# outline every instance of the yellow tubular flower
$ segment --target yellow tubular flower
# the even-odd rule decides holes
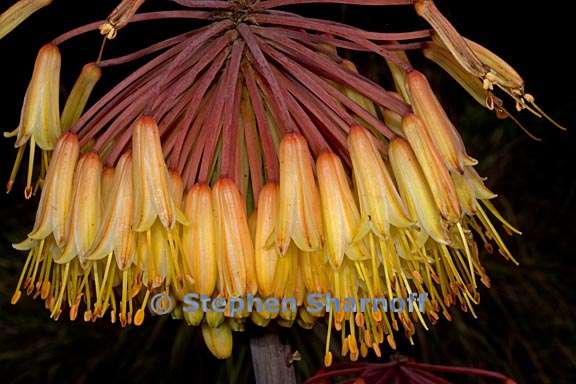
[[[312,251],[322,248],[322,227],[319,192],[314,178],[313,163],[306,141],[300,134],[292,133],[286,135],[281,141],[279,149],[280,173],[280,188],[278,222],[276,234],[276,243],[281,255],[287,251],[291,239],[301,249],[305,251]]]
[[[461,212],[455,187],[448,170],[444,164],[440,154],[437,150],[430,136],[419,117],[413,114],[410,114],[404,117],[402,125],[406,138],[414,152],[422,169],[440,213],[449,221],[453,223],[460,221]]]
[[[272,282],[272,296],[280,299],[289,296],[293,297],[295,285],[295,277],[297,270],[295,263],[298,258],[298,249],[293,245],[291,245],[285,254],[278,259],[274,273],[274,278]]]
[[[471,185],[475,195],[476,199],[487,200],[497,197],[497,195],[487,188],[484,183],[482,178],[478,174],[475,169],[471,167],[467,167],[465,170],[465,175]]]
[[[342,91],[349,98],[355,102],[372,115],[377,116],[376,109],[374,103],[363,95],[359,93],[353,89],[347,87],[343,87]],[[354,63],[348,60],[342,60],[341,66],[358,75],[358,71]]]
[[[31,136],[35,142],[42,150],[53,150],[56,143],[61,133],[59,109],[59,88],[61,57],[58,47],[52,44],[46,44],[40,50],[37,56],[31,81],[27,90],[21,114],[20,124],[18,128],[18,134],[15,146],[19,147],[26,143]]]
[[[451,174],[460,205],[464,213],[468,215],[473,215],[476,211],[476,199],[475,192],[471,183],[469,179],[466,175],[466,170],[464,176],[456,172]]]
[[[104,209],[107,202],[110,201],[110,193],[113,186],[115,169],[112,167],[104,166],[102,173],[101,184],[101,194],[102,208]]]
[[[352,260],[364,259],[369,255],[362,242],[356,240],[363,236],[358,232],[361,228],[360,214],[357,207],[344,169],[340,160],[335,154],[326,151],[321,153],[317,160],[317,170],[326,238],[326,247],[330,264],[336,268],[340,267],[346,254]]]
[[[220,275],[222,279],[221,284],[226,297],[236,297],[248,294],[255,294],[257,290],[257,284],[254,267],[254,250],[248,224],[245,205],[238,189],[232,180],[225,178],[217,181],[212,190],[216,221],[215,225],[216,233],[216,251],[218,264],[221,269]]]
[[[183,181],[181,177],[177,172],[173,171],[169,171],[169,184],[170,194],[174,202],[176,210],[180,210],[182,206],[184,194],[184,185]]]
[[[448,240],[445,228],[442,219],[429,188],[424,175],[419,165],[415,155],[407,141],[401,138],[397,138],[390,143],[389,150],[389,155],[393,171],[399,187],[402,196],[407,205],[409,210],[419,221],[423,229],[427,233],[435,240],[441,243],[448,244]]]
[[[324,251],[322,250],[314,252],[306,252],[299,250],[299,265],[306,290],[310,293],[326,293],[330,288],[327,265],[324,259]]]
[[[64,132],[71,128],[74,123],[79,119],[84,110],[93,89],[101,76],[101,70],[96,63],[89,63],[84,66],[68,97],[62,113],[61,122],[61,128]]]
[[[390,234],[390,224],[398,227],[407,227],[413,223],[409,216],[405,206],[398,193],[386,166],[373,141],[371,134],[364,127],[356,126],[351,129],[348,142],[352,162],[355,185],[358,193],[362,222],[370,225],[372,231],[379,236],[386,237]]]
[[[134,208],[134,231],[141,232],[148,230],[157,218],[168,229],[172,228],[176,221],[175,205],[169,189],[168,170],[164,158],[157,124],[151,117],[143,116],[133,124],[133,136],[132,140],[133,156]]]
[[[184,187],[184,183],[181,176],[175,171],[169,170],[169,187],[170,195],[174,204],[174,208],[176,216],[176,221],[184,226],[188,226],[189,222],[183,210]],[[177,234],[178,232],[174,226],[171,231],[173,234]]]
[[[391,61],[387,59],[386,62],[390,70],[394,84],[400,98],[407,103],[410,103],[409,95],[405,85],[405,71],[397,66],[398,65]],[[398,58],[407,63],[409,63],[409,60],[405,52],[401,51],[393,52]]]
[[[410,97],[411,103],[415,112],[424,122],[425,127],[441,155],[449,170],[462,172],[465,165],[476,165],[477,161],[466,154],[463,143],[458,132],[449,119],[441,105],[437,99],[426,78],[421,72],[414,70],[406,74],[406,84]]]
[[[190,224],[183,228],[183,236],[182,241],[184,261],[184,269],[187,279],[190,284],[188,286],[191,291],[210,296],[214,291],[218,277],[216,253],[216,238],[214,218],[214,209],[212,197],[212,193],[208,185],[204,184],[195,184],[187,194],[185,198],[184,210]]]
[[[390,110],[380,106],[380,111],[384,122],[388,128],[390,128],[393,132],[402,137],[404,135],[401,128],[402,122],[402,116],[396,112]],[[403,96],[396,92],[389,91],[388,94],[404,102],[409,103],[409,100],[404,100]]]
[[[261,296],[268,297],[273,294],[274,283],[278,260],[278,251],[271,240],[273,236],[277,221],[278,209],[278,200],[279,188],[276,183],[268,183],[261,190],[258,201],[258,207],[254,240],[255,254],[255,266],[258,283],[258,289]]]
[[[28,235],[31,239],[40,240],[45,238],[52,233],[59,247],[63,247],[66,241],[66,233],[68,216],[70,209],[72,198],[75,166],[79,155],[79,145],[77,136],[73,134],[65,134],[59,140],[54,151],[53,157],[48,168],[45,182],[36,216],[36,220],[32,232]]]
[[[104,210],[103,220],[93,245],[85,260],[98,260],[103,258],[113,252],[119,269],[124,270],[131,266],[135,252],[135,236],[132,230],[133,196],[132,171],[132,161],[130,153],[125,153],[119,160],[115,171],[113,185],[109,193],[109,197],[110,201],[105,205]]]
[[[217,327],[211,327],[205,323],[202,324],[202,334],[207,347],[214,356],[219,359],[226,359],[231,356],[233,343],[232,333],[230,327],[226,321]]]
[[[57,262],[64,263],[71,261],[75,256],[79,256],[81,263],[84,264],[84,258],[92,245],[99,227],[102,212],[101,207],[102,203],[101,192],[102,164],[98,155],[92,151],[80,157],[77,167],[73,203],[71,213],[68,222],[68,240],[60,258]]]
[[[14,29],[31,15],[40,9],[50,4],[53,0],[20,0],[0,15],[0,40]]]

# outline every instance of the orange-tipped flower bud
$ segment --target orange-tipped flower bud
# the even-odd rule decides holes
[[[407,205],[409,210],[419,221],[422,228],[435,240],[442,243],[448,243],[446,232],[443,224],[442,219],[424,175],[418,163],[417,159],[408,142],[402,138],[397,138],[390,143],[389,150],[389,155],[393,171],[399,187],[402,196]]]
[[[364,128],[360,126],[356,126],[351,129],[348,140],[350,153],[352,161],[355,184],[358,193],[362,222],[370,224],[372,230],[379,236],[389,236],[389,225],[391,224],[397,227],[406,227],[413,223],[397,191],[393,181],[385,164],[374,144],[371,134]]]
[[[273,237],[277,222],[278,210],[278,200],[279,188],[277,184],[273,183],[269,183],[261,190],[258,201],[258,206],[255,235],[254,239],[255,253],[255,262],[256,274],[258,282],[258,289],[261,296],[268,297],[273,294],[277,263],[279,255],[278,251],[273,242]]]
[[[426,78],[421,72],[413,70],[406,75],[406,83],[415,113],[422,119],[426,128],[436,147],[440,153],[447,167],[452,171],[457,170],[462,172],[464,165],[474,165],[478,162],[466,154],[463,143],[458,132],[449,119],[441,105],[437,99]]]
[[[40,50],[37,56],[31,81],[28,87],[23,105],[16,143],[16,147],[23,146],[31,136],[42,150],[53,150],[61,133],[59,102],[59,88],[61,57],[58,47],[52,44],[46,44]]]
[[[312,251],[322,248],[322,227],[319,192],[315,181],[313,169],[313,161],[305,140],[301,135],[294,133],[286,135],[280,144],[279,152],[280,170],[280,189],[278,223],[276,235],[277,246],[281,254],[285,254],[291,239],[301,250]]]
[[[61,128],[64,132],[71,128],[74,123],[80,118],[91,94],[93,89],[101,76],[101,69],[95,63],[89,63],[84,66],[68,97],[62,113],[61,122]]]
[[[214,218],[214,209],[211,190],[208,185],[202,184],[195,184],[187,194],[185,200],[185,212],[190,224],[183,229],[183,236],[182,241],[184,260],[184,271],[191,279],[193,283],[190,287],[191,291],[210,296],[215,289],[218,276],[216,252],[216,238]]]
[[[68,223],[68,240],[60,258],[57,262],[65,263],[71,260],[76,256],[80,257],[82,263],[86,254],[92,245],[97,233],[101,219],[102,212],[101,205],[102,207],[101,188],[102,164],[98,155],[93,152],[89,152],[81,157],[77,166],[72,209]]]
[[[239,190],[231,179],[219,179],[213,187],[213,200],[216,216],[216,250],[222,289],[227,297],[234,297],[243,296],[248,293],[255,294],[257,290],[257,284],[254,266],[254,251],[249,229],[245,206]]]
[[[171,229],[176,221],[175,205],[171,194],[168,180],[169,176],[163,153],[157,124],[151,117],[143,116],[133,125],[133,157],[134,203],[134,227],[137,232],[147,231],[158,217],[165,228]]]
[[[333,267],[338,268],[342,263],[345,255],[354,260],[362,259],[368,256],[362,242],[358,241],[361,237],[359,233],[361,226],[360,215],[344,169],[340,160],[336,155],[330,152],[322,152],[318,158],[317,163],[317,169],[321,198],[328,259]]]
[[[36,216],[35,224],[32,231],[28,236],[33,239],[38,240],[46,238],[49,234],[53,234],[58,246],[62,247],[66,243],[67,227],[67,222],[72,200],[75,168],[79,154],[79,145],[77,136],[74,134],[65,134],[59,139],[48,169],[45,182]]]
[[[132,229],[133,195],[132,172],[132,161],[130,153],[125,153],[119,160],[115,170],[113,184],[109,194],[109,201],[105,204],[103,220],[93,245],[87,255],[85,260],[98,260],[103,258],[113,251],[114,253],[119,270],[125,270],[132,265],[135,253],[135,237]]]
[[[410,114],[404,117],[402,126],[407,140],[410,144],[416,156],[427,181],[438,208],[443,216],[449,221],[454,223],[460,220],[461,212],[455,188],[449,172],[442,160],[441,156],[433,142],[422,121],[415,114]]]

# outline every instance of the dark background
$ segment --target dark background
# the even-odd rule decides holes
[[[483,291],[477,320],[456,311],[453,322],[442,321],[429,332],[419,331],[416,346],[399,345],[399,352],[425,362],[480,367],[504,372],[522,383],[576,383],[575,282],[574,242],[576,238],[575,201],[576,186],[575,167],[576,121],[573,115],[576,106],[573,52],[575,34],[571,9],[566,1],[485,0],[481,1],[438,0],[437,5],[461,33],[500,54],[523,75],[529,91],[547,112],[569,127],[569,132],[561,132],[548,123],[523,112],[519,117],[543,142],[533,142],[509,121],[498,120],[481,108],[442,71],[416,54],[411,56],[415,64],[429,75],[445,106],[462,133],[469,152],[481,161],[479,168],[481,174],[488,177],[488,185],[500,195],[496,205],[524,231],[524,236],[506,239],[521,265],[515,267],[498,256],[484,255],[484,261],[492,280],[493,288]],[[9,244],[23,238],[32,224],[37,201],[24,201],[23,194],[23,170],[11,195],[0,195],[0,382],[55,382],[170,382],[179,377],[196,382],[251,382],[253,377],[247,340],[250,332],[236,336],[234,356],[226,362],[218,362],[210,356],[196,330],[168,318],[148,319],[143,327],[121,330],[102,321],[92,324],[51,321],[41,303],[24,296],[16,307],[9,304],[25,254],[13,251]],[[85,23],[104,18],[117,3],[109,0],[88,1],[56,0],[53,5],[39,12],[0,42],[0,101],[1,130],[10,132],[17,126],[21,104],[38,48],[63,31]],[[409,30],[425,26],[410,10],[384,8],[332,6],[301,6],[299,12],[379,31]],[[129,51],[189,26],[181,23],[151,22],[143,26],[130,26],[107,48],[106,55]],[[101,39],[95,32],[63,46],[62,93],[68,92],[82,65],[95,59]],[[296,327],[283,335],[303,356],[303,361],[296,363],[298,375],[304,379],[321,366],[323,330],[304,331]],[[386,81],[385,67],[380,60],[362,55],[353,55],[361,70],[375,79]],[[0,143],[0,180],[7,180],[15,153],[12,140],[2,139]],[[107,69],[97,91],[102,92],[128,73],[132,66]],[[168,1],[150,0],[145,9],[168,7]],[[456,382],[478,382],[452,378]]]

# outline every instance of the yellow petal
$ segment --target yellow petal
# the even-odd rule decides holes
[[[70,209],[72,199],[75,167],[79,154],[79,145],[77,135],[67,133],[59,140],[48,168],[45,182],[41,197],[34,227],[29,237],[33,239],[40,240],[53,233],[58,246],[63,246],[66,240],[67,234],[67,221]]]
[[[130,266],[134,258],[135,252],[135,237],[132,231],[133,193],[132,174],[132,162],[130,153],[125,153],[119,160],[115,171],[113,185],[109,193],[110,197],[110,201],[106,204],[102,222],[94,243],[86,257],[87,260],[99,260],[106,256],[113,251],[119,269],[124,270]]]
[[[348,141],[353,168],[355,183],[358,194],[362,220],[370,222],[375,233],[381,236],[389,236],[389,224],[399,227],[407,227],[413,223],[389,173],[388,169],[374,144],[372,135],[364,127],[356,126],[351,129]]]
[[[40,50],[37,56],[31,81],[28,87],[22,109],[16,147],[20,146],[27,142],[30,136],[34,136],[35,141],[42,150],[53,150],[61,133],[59,102],[59,90],[61,58],[58,48],[52,44],[46,44]]]
[[[322,228],[319,195],[314,176],[312,158],[305,140],[301,135],[294,133],[286,135],[282,140],[279,150],[280,172],[280,190],[277,235],[277,244],[280,254],[284,254],[287,250],[291,239],[301,250],[310,251],[319,249],[322,245]]]
[[[494,193],[486,187],[482,178],[478,174],[475,169],[471,167],[467,167],[465,170],[465,175],[472,187],[476,198],[483,200],[488,200],[497,197],[497,194]]]
[[[216,244],[217,260],[222,270],[223,286],[227,297],[234,297],[243,296],[248,293],[255,294],[257,290],[257,284],[254,265],[254,251],[247,220],[245,204],[238,189],[231,179],[219,179],[212,189],[216,218],[216,229],[217,239]]]
[[[216,252],[216,238],[212,197],[210,188],[204,184],[195,184],[187,194],[185,200],[185,213],[190,225],[183,228],[183,244],[184,263],[185,271],[192,277],[194,292],[210,296],[215,289],[218,276]]]
[[[69,219],[69,237],[60,259],[56,262],[65,263],[71,261],[75,256],[79,256],[82,262],[84,257],[92,245],[97,233],[102,214],[101,207],[102,202],[101,197],[101,186],[102,164],[97,154],[93,152],[89,152],[81,157],[77,164],[76,178],[72,208]]]
[[[401,195],[406,203],[409,210],[419,221],[422,228],[435,240],[441,243],[448,243],[445,227],[438,209],[435,203],[431,192],[424,175],[412,150],[408,142],[402,138],[397,138],[390,143],[389,150],[389,156],[393,171],[398,184]]]
[[[306,289],[311,293],[327,293],[330,288],[329,278],[327,272],[328,268],[325,262],[324,251],[311,252],[299,251],[299,265]]]
[[[134,228],[139,232],[148,230],[157,217],[167,229],[171,229],[176,221],[174,202],[170,193],[168,170],[164,158],[157,123],[150,117],[144,116],[134,123],[132,143],[134,157],[133,166],[133,174],[135,195],[134,218]]]
[[[323,216],[328,258],[332,266],[337,268],[341,265],[345,255],[355,260],[364,258],[368,255],[361,242],[352,242],[360,228],[360,215],[353,196],[350,186],[340,159],[334,154],[330,152],[322,152],[317,160],[317,169]]]
[[[464,212],[469,215],[473,215],[476,211],[476,198],[474,189],[468,177],[457,172],[451,174],[460,204]]]
[[[430,188],[433,197],[442,215],[449,221],[454,223],[460,220],[461,212],[455,187],[448,170],[443,162],[440,154],[419,117],[413,114],[410,114],[404,117],[402,126],[407,140],[412,148],[416,156]]]
[[[414,111],[423,121],[425,127],[449,170],[462,172],[464,165],[474,165],[478,162],[466,154],[462,140],[456,129],[450,121],[442,106],[434,94],[425,76],[416,70],[413,70],[406,75],[406,83],[410,96]]]
[[[277,248],[268,242],[273,234],[276,226],[278,213],[278,200],[279,188],[277,184],[273,183],[268,183],[262,189],[259,196],[255,235],[254,239],[256,276],[258,280],[258,287],[260,295],[267,298],[273,294],[276,268],[279,256]]]
[[[169,171],[169,184],[170,194],[174,203],[174,208],[176,217],[176,221],[184,225],[189,225],[188,219],[182,209],[183,200],[184,192],[184,185],[183,181],[181,177],[177,172],[173,171]]]

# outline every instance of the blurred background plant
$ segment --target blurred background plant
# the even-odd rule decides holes
[[[414,347],[402,340],[397,351],[425,363],[478,367],[502,372],[521,383],[576,383],[576,341],[574,240],[576,236],[576,176],[573,152],[576,144],[575,121],[570,112],[576,110],[575,82],[571,73],[569,42],[565,28],[571,24],[568,7],[561,0],[550,0],[544,5],[540,2],[484,0],[481,5],[453,0],[436,0],[437,5],[463,34],[489,47],[507,59],[523,75],[531,91],[550,114],[570,128],[566,133],[556,130],[548,123],[524,114],[522,120],[543,142],[532,141],[509,120],[499,120],[481,108],[450,78],[423,57],[411,57],[426,73],[462,134],[470,153],[481,161],[479,172],[488,177],[488,186],[500,195],[500,207],[523,231],[523,237],[510,238],[510,247],[522,265],[515,267],[496,256],[484,254],[484,262],[491,278],[492,288],[482,290],[482,303],[476,308],[478,319],[454,310],[452,324],[444,320],[430,331],[419,329]],[[24,238],[33,221],[36,200],[26,202],[21,194],[23,179],[13,194],[0,196],[0,376],[3,382],[95,382],[105,379],[109,382],[171,382],[180,377],[198,382],[241,383],[254,381],[248,340],[235,340],[233,358],[221,362],[214,359],[200,340],[199,332],[167,317],[150,319],[140,328],[116,329],[105,322],[91,325],[62,319],[58,324],[49,319],[40,302],[24,299],[14,307],[9,302],[24,256],[11,248],[10,244]],[[97,19],[103,19],[116,4],[116,0],[82,1],[60,0],[42,10],[0,42],[3,130],[10,131],[16,126],[21,103],[37,50],[45,42],[63,31]],[[387,31],[423,22],[401,10],[342,6],[307,6],[298,8],[313,16],[332,19],[374,30]],[[309,331],[294,327],[281,335],[302,357],[293,363],[302,382],[322,366],[324,333],[321,325]],[[69,46],[64,64],[62,84],[71,85],[82,64],[95,58],[100,40],[95,33]],[[362,72],[379,81],[388,82],[386,70],[365,54],[352,56]],[[112,55],[118,47],[142,42],[143,30],[136,25],[122,31],[122,36],[107,47]],[[0,142],[0,180],[7,180],[14,151],[8,139]],[[166,36],[182,25],[159,22],[152,34]],[[122,74],[109,71],[96,91],[102,92]],[[251,329],[235,338],[247,338],[260,330]],[[151,0],[146,6],[162,7],[165,1]]]

